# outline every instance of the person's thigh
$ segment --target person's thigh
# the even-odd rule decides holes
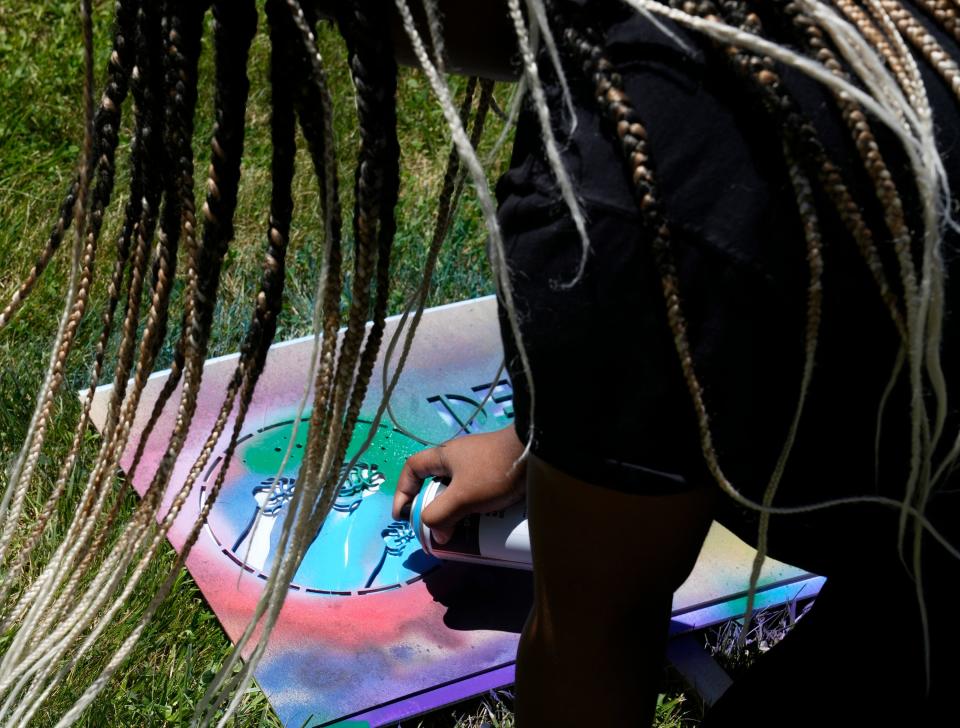
[[[523,728],[531,726],[648,725],[660,676],[673,590],[682,583],[693,567],[711,520],[714,492],[704,488],[667,496],[642,496],[609,489],[570,477],[532,455],[528,468],[528,514],[534,568],[535,602],[519,647],[517,670],[518,724]]]

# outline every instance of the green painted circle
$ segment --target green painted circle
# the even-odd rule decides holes
[[[364,461],[371,460],[377,462],[386,479],[382,491],[391,494],[395,492],[396,483],[405,460],[423,448],[420,443],[384,424],[380,424],[372,441],[360,459]],[[262,431],[243,446],[241,457],[250,472],[268,477],[275,475],[279,464],[289,445],[293,429],[293,421],[274,426]],[[299,468],[307,442],[308,419],[304,419],[297,429],[294,445],[284,472],[295,473]],[[350,460],[370,434],[371,422],[357,421],[347,452],[346,461]]]

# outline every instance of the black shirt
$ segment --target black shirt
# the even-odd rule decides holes
[[[783,157],[782,130],[762,109],[748,87],[736,80],[709,41],[668,23],[688,48],[682,48],[643,18],[619,13],[605,19],[604,52],[624,78],[624,88],[647,128],[652,164],[671,231],[689,336],[721,466],[737,488],[759,502],[785,441],[798,400],[804,356],[808,270],[803,229]],[[536,115],[527,108],[519,123],[511,168],[499,183],[500,215],[520,320],[535,385],[534,451],[546,461],[588,482],[641,493],[660,494],[709,483],[693,409],[667,322],[659,277],[637,211],[623,156],[574,67],[566,70],[574,90],[578,125],[572,135],[545,56],[540,64],[564,161],[588,217],[591,248],[587,271],[576,287],[562,289],[577,273],[581,245],[545,159]],[[878,493],[901,499],[909,461],[909,397],[904,374],[889,400],[881,431],[879,468],[875,467],[878,407],[892,372],[900,340],[857,247],[829,200],[820,193],[817,201],[824,247],[823,302],[814,376],[776,505],[799,505],[850,495]],[[782,80],[840,169],[872,230],[896,291],[900,288],[883,213],[829,90],[795,70],[780,67]],[[774,520],[772,551],[800,563],[791,546],[814,538],[829,551],[833,541],[848,538],[849,510]],[[938,140],[953,190],[959,188],[957,101],[941,78],[922,67],[937,125]],[[903,151],[879,121],[869,120],[903,198],[912,230],[921,230],[916,194]],[[509,371],[514,385],[518,432],[522,438],[529,428],[529,394],[508,324],[501,315]],[[949,286],[943,357],[949,385],[955,368],[957,289]],[[747,538],[755,533],[756,513],[726,504],[725,522]],[[956,268],[956,233],[948,232],[944,252],[949,273]],[[932,29],[951,53],[957,47]]]

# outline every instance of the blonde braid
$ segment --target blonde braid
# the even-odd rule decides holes
[[[931,444],[920,436],[927,418],[922,398],[918,393],[922,355],[919,343],[922,338],[924,315],[923,308],[926,298],[917,291],[907,239],[906,251],[899,249],[907,308],[908,354],[914,391],[913,410],[912,467],[906,486],[906,496],[901,504],[900,543],[902,548],[908,516],[908,506],[913,503],[918,513],[923,514],[928,493]],[[929,118],[929,108],[916,65],[911,58],[904,58],[911,82],[904,85],[911,90],[911,105],[918,109],[922,120]],[[823,181],[829,192],[840,192],[840,209],[848,213],[857,225],[850,230],[856,237],[858,230],[870,234],[852,200],[843,201],[845,186],[837,181],[838,175],[829,175]],[[754,67],[754,74],[761,88],[769,89],[771,100],[768,105],[774,109],[790,108],[781,93],[779,100],[774,98],[781,86],[770,65],[765,76]],[[750,593],[754,591],[765,550],[769,513],[763,510],[761,517],[757,559],[753,568]],[[752,32],[760,34],[759,19],[754,15],[746,15],[738,2],[730,1],[722,4]],[[913,557],[913,570],[916,575],[920,567],[920,541],[922,530],[918,525],[914,532]],[[938,391],[945,391],[938,363],[931,364],[928,358],[927,369]],[[776,489],[776,482],[772,480],[761,505],[768,508]],[[815,136],[809,124],[804,122],[801,126],[801,139],[814,140]],[[889,29],[892,24],[882,13],[882,9],[875,3],[870,4],[876,15]],[[944,398],[938,398],[938,431],[945,417]],[[729,57],[740,60],[740,68],[746,71],[743,52],[730,50]],[[926,617],[923,601],[918,587],[925,641],[929,639],[926,629]],[[932,316],[942,310],[942,305],[935,304],[928,310]],[[914,495],[918,479],[923,485],[915,504]],[[928,273],[924,278],[925,286],[929,286],[930,277]],[[937,288],[933,287],[933,295],[935,299]]]
[[[804,362],[797,404],[788,429],[788,433],[774,469],[763,495],[761,503],[763,507],[759,517],[757,550],[752,566],[749,581],[744,627],[741,634],[745,640],[753,610],[761,571],[768,552],[769,525],[771,514],[769,510],[779,486],[795,441],[814,370],[822,309],[823,243],[811,183],[797,162],[789,144],[784,144],[784,154],[802,225],[807,248],[806,258],[809,271],[804,339]]]
[[[905,540],[909,515],[906,504],[914,504],[919,512],[923,514],[931,487],[932,456],[945,422],[947,409],[945,380],[940,366],[939,347],[942,331],[943,299],[943,262],[939,253],[941,213],[932,189],[920,187],[920,193],[924,208],[924,238],[922,268],[916,308],[908,354],[912,390],[913,458],[899,525],[899,535],[901,552]],[[883,26],[899,51],[915,90],[910,98],[928,132],[932,134],[932,114],[917,64],[889,11],[897,9],[877,0],[866,0],[870,11]],[[929,424],[924,397],[921,368],[925,368],[936,399],[936,418],[932,436],[928,430]],[[921,528],[915,524],[913,558],[914,571],[919,570]]]
[[[922,436],[922,428],[927,416],[921,392],[922,343],[925,318],[924,303],[928,298],[919,291],[908,241],[901,240],[897,250],[907,307],[908,358],[913,392],[913,427],[911,449],[911,472],[905,487],[905,496],[901,509],[900,541],[902,546],[908,517],[907,504],[913,504],[918,482],[929,483],[923,476],[928,466],[931,449]],[[855,237],[872,237],[859,211],[843,184],[835,167],[827,159],[822,166],[822,182],[835,201],[848,228]],[[904,58],[904,66],[908,70],[911,105],[918,110],[922,122],[929,117],[929,110],[916,67],[911,58]],[[759,86],[768,91],[770,109],[787,108],[780,81],[771,68],[765,77],[755,72]],[[809,123],[800,121],[800,138],[810,145],[815,155],[820,156],[821,148]],[[922,485],[920,499],[915,505],[919,512],[923,513],[923,498],[927,488]],[[739,67],[746,72],[743,51],[730,54],[740,60]],[[881,21],[886,21],[881,7],[877,6],[876,10]],[[924,275],[924,287],[930,286],[930,275]],[[935,305],[927,311],[938,311],[941,307]],[[928,370],[937,371],[937,367],[931,367],[928,360]],[[885,27],[893,27],[890,21]],[[727,7],[737,3],[726,3]],[[943,413],[937,420],[942,421]]]
[[[886,304],[892,320],[899,330],[904,331],[905,325],[896,298],[887,280],[873,235],[836,164],[829,158],[812,125],[800,117],[795,105],[785,91],[772,59],[768,56],[759,56],[743,49],[731,46],[726,49],[726,55],[744,77],[753,78],[769,112],[780,117],[816,166],[816,174],[856,244]],[[738,2],[724,2],[723,5],[731,10],[743,29],[759,36],[762,30],[757,14],[746,12]],[[816,58],[836,75],[835,58],[824,46]],[[870,145],[871,138],[862,138],[862,142],[866,147],[862,154],[879,159],[879,155]],[[904,287],[906,291],[916,290],[915,277],[909,275]],[[700,4],[700,9],[708,9],[713,4],[708,1]],[[899,242],[909,244],[909,237]]]
[[[955,96],[960,100],[960,68],[948,55],[942,47],[916,20],[904,6],[890,0],[882,0],[882,4],[899,29],[922,54],[952,90]],[[942,302],[943,298],[942,283],[937,277],[932,277],[932,303],[927,321],[927,336],[925,358],[928,375],[935,390],[943,394],[937,398],[938,407],[930,444],[931,451],[936,448],[944,427],[947,413],[946,398],[946,382],[941,367],[939,354],[942,330]],[[938,261],[938,266],[942,268],[942,261]],[[927,495],[921,497],[925,503]]]
[[[581,244],[581,255],[577,271],[570,281],[559,283],[560,289],[569,289],[582,279],[587,263],[590,247],[589,237],[586,228],[586,220],[574,190],[573,184],[560,156],[560,150],[551,125],[547,106],[533,49],[520,8],[520,0],[508,0],[508,6],[521,53],[524,71],[533,99],[533,105],[537,115],[549,164],[557,183],[562,198],[574,224]],[[558,73],[562,78],[562,70],[558,69]]]
[[[911,244],[911,233],[906,223],[902,201],[866,116],[858,103],[834,89],[833,96],[852,135],[855,146],[874,186],[875,193],[882,206],[885,222],[891,234],[894,246],[900,257],[901,268],[912,272],[912,258],[909,253]],[[840,78],[850,80],[827,43],[821,30],[809,16],[805,15],[795,2],[787,2],[785,10],[813,55]],[[879,477],[880,438],[886,404],[896,382],[899,378],[905,358],[904,351],[900,350],[887,385],[879,403],[875,439],[875,478]],[[899,308],[895,308],[895,299],[889,289],[881,289],[881,294],[891,311],[896,313],[895,321],[901,337],[906,345],[906,326]],[[907,274],[915,292],[915,272]],[[870,20],[863,16],[860,21],[869,25]],[[868,267],[873,271],[874,265],[868,261]]]
[[[235,189],[239,168],[239,158],[240,154],[238,149],[233,161],[229,163],[234,165],[236,172],[230,172],[229,167],[227,170],[227,178],[231,186],[226,188],[226,195],[222,194],[224,189],[215,182],[211,185],[210,196],[206,209],[208,222],[212,224],[220,233],[229,234],[230,230],[229,219],[232,215],[232,206],[235,200]],[[176,458],[176,452],[179,448],[178,440],[182,441],[182,435],[185,434],[186,424],[189,419],[191,406],[189,401],[190,393],[185,386],[185,397],[186,401],[181,407],[181,414],[171,447],[173,453],[171,458]],[[135,530],[144,528],[148,525],[143,522],[142,515],[145,511],[149,512],[153,510],[151,501],[156,500],[156,497],[150,497],[154,493],[148,493],[148,497],[144,499],[137,517],[134,518],[131,524]],[[194,361],[189,362],[188,367],[188,371],[187,384],[198,380],[198,376],[189,370],[202,362],[203,355],[202,351],[197,351],[197,347],[193,347],[195,350],[190,352]],[[198,322],[194,327],[193,336],[194,343],[197,341],[196,330],[199,326],[200,330],[201,347],[203,346],[202,341],[205,341],[206,334],[209,330],[209,317],[207,314],[207,321]],[[153,347],[147,345],[148,337],[145,337],[144,345],[141,346],[141,359],[140,364],[142,368],[147,356],[152,357],[154,352]],[[162,466],[160,472],[152,485],[156,486],[159,480],[164,480],[169,476],[164,474],[164,469]],[[158,270],[158,285],[164,286],[163,276],[165,272],[161,266]],[[227,144],[221,144],[218,139],[214,144],[215,148],[221,150],[221,156],[223,156],[223,149]],[[125,424],[122,418],[118,426],[121,430],[121,440],[126,436],[123,430]],[[217,246],[221,258],[225,247],[221,243],[217,242]],[[242,89],[242,94],[241,98],[245,100],[246,90],[245,85]],[[223,222],[217,217],[217,212],[224,213],[222,218]],[[229,64],[221,62],[217,65],[222,68]],[[125,537],[121,537],[121,543],[130,541]],[[138,548],[135,542],[131,551],[135,551]],[[242,106],[241,104],[239,118],[242,119]],[[236,60],[232,56],[229,60],[231,64]],[[205,306],[208,312],[212,309],[209,305]],[[212,172],[216,174],[216,162]],[[155,295],[155,303],[160,303]],[[252,23],[250,23],[251,33],[252,36]],[[242,130],[242,120],[239,128]],[[232,141],[230,146],[236,146]],[[107,591],[112,593],[112,587]],[[170,462],[170,456],[166,459]],[[255,21],[255,16],[247,16],[252,17]],[[141,238],[143,238],[142,231],[141,232]],[[182,433],[178,437],[178,432]],[[146,522],[149,523],[149,517]],[[222,200],[221,197],[227,198]],[[201,299],[201,302],[206,302]],[[130,533],[129,528],[127,533]],[[247,39],[249,42],[249,35]]]

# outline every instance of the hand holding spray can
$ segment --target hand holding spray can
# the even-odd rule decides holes
[[[414,499],[411,507],[410,524],[425,552],[440,559],[532,570],[532,563],[526,515],[526,502],[522,501],[505,509],[489,513],[468,515],[455,526],[451,539],[446,544],[439,544],[433,538],[430,528],[423,524],[421,517],[422,510],[440,494],[447,486],[437,479],[432,479]]]

